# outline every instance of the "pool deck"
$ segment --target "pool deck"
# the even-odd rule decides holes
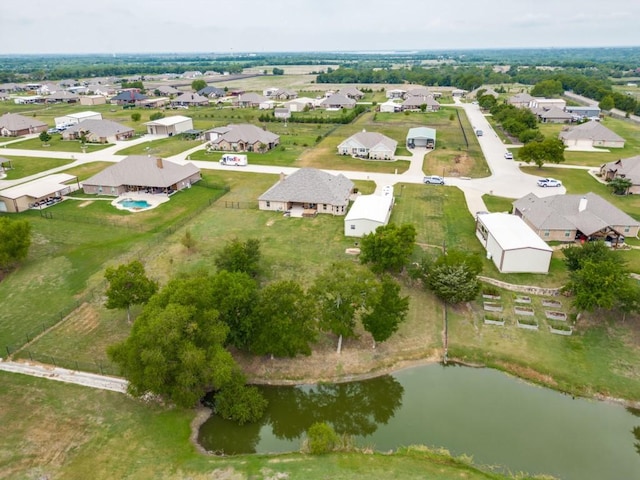
[[[110,203],[119,210],[126,210],[135,213],[150,210],[170,200],[166,194],[153,194],[143,193],[130,192],[121,195]],[[151,206],[141,209],[136,209],[128,208],[118,203],[119,202],[126,199],[137,201],[145,201]]]

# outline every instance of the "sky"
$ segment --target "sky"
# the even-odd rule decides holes
[[[17,3],[4,0],[0,4],[0,54],[129,53],[211,52],[229,54],[248,52],[369,51],[517,48],[640,46],[640,0],[440,0],[225,0],[31,0],[26,8],[16,7]]]

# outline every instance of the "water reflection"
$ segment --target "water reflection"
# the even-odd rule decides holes
[[[201,427],[198,440],[207,450],[229,454],[246,453],[255,453],[263,427],[269,425],[274,436],[279,439],[294,440],[301,437],[313,423],[322,421],[331,424],[337,433],[363,437],[370,435],[376,431],[379,425],[387,424],[402,404],[404,388],[393,376],[384,376],[359,382],[295,387],[286,388],[265,386],[260,388],[269,402],[269,407],[264,417],[260,422],[242,427],[214,416]]]

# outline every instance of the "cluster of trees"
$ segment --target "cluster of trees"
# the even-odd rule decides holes
[[[334,263],[314,279],[306,291],[298,282],[287,280],[275,281],[262,286],[258,283],[261,256],[259,240],[251,239],[244,242],[234,239],[228,243],[215,258],[217,273],[200,272],[174,279],[159,291],[154,282],[146,278],[142,265],[138,261],[107,270],[105,276],[109,282],[107,308],[128,308],[133,304],[146,304],[134,324],[130,335],[125,341],[110,348],[109,355],[129,381],[132,394],[151,392],[165,396],[180,405],[192,406],[209,391],[215,391],[216,410],[223,416],[243,422],[258,419],[264,409],[258,393],[245,387],[245,379],[228,351],[229,346],[254,354],[275,357],[292,357],[299,354],[308,355],[320,332],[330,332],[338,336],[338,350],[344,338],[356,337],[359,325],[370,333],[375,343],[385,341],[395,332],[407,313],[409,299],[400,295],[400,285],[388,274],[378,276],[368,269],[353,262]]]
[[[27,257],[31,241],[31,224],[26,220],[15,220],[4,217],[0,217],[0,280],[5,273],[12,270],[22,261]]]
[[[366,111],[366,107],[357,104],[353,109],[342,109],[340,116],[298,116],[294,114],[288,119],[286,121],[290,123],[302,123],[325,124],[348,124],[355,120],[358,116]],[[274,112],[261,114],[257,119],[261,122],[281,122],[285,119],[276,118]]]
[[[591,312],[598,309],[611,310],[619,310],[623,314],[640,311],[640,286],[637,281],[629,276],[629,272],[624,261],[617,253],[602,242],[587,242],[580,246],[572,246],[564,249],[565,263],[569,271],[569,281],[564,290],[573,295],[573,305],[579,311],[587,311]]]

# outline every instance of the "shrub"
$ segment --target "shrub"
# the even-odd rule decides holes
[[[307,446],[308,452],[314,455],[319,455],[328,453],[334,450],[338,444],[339,438],[335,431],[329,424],[323,422],[321,423],[315,423],[308,428],[307,435]]]

